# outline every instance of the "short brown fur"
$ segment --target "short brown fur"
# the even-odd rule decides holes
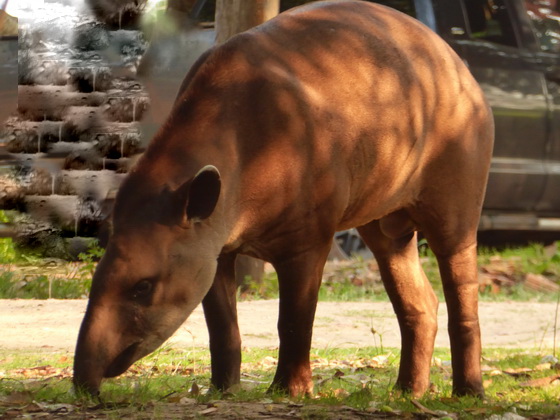
[[[279,361],[273,385],[294,395],[313,392],[309,356],[313,321],[323,269],[335,231],[356,227],[379,262],[382,277],[398,317],[402,336],[402,354],[397,386],[420,396],[427,388],[436,328],[437,299],[418,262],[416,230],[423,232],[439,262],[448,307],[455,394],[483,395],[480,370],[480,335],[477,312],[476,234],[493,145],[492,115],[477,84],[459,58],[439,37],[415,20],[386,7],[363,2],[319,2],[294,9],[209,51],[197,62],[186,78],[170,116],[118,193],[114,217],[114,234],[95,274],[89,303],[77,344],[74,383],[96,394],[103,377],[118,375],[169,337],[202,300],[209,329],[213,385],[224,390],[240,381],[241,341],[236,317],[234,262],[238,253],[271,261],[277,272],[280,286]]]

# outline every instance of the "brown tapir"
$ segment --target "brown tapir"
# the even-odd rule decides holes
[[[419,22],[389,8],[360,1],[317,2],[296,8],[205,53],[188,73],[170,115],[118,192],[114,212],[114,230],[105,255],[95,272],[87,311],[79,335],[74,363],[74,385],[96,394],[103,378],[122,374],[132,363],[159,347],[202,301],[209,331],[213,386],[224,390],[240,380],[241,342],[237,320],[234,263],[237,254],[246,254],[270,261],[278,273],[280,294],[278,367],[272,386],[296,395],[313,391],[309,357],[313,321],[323,269],[335,231],[357,227],[378,261],[385,286],[396,311],[402,335],[402,354],[397,386],[418,396],[427,389],[436,328],[437,299],[420,266],[416,232],[422,230],[438,260],[448,307],[454,393],[483,395],[480,368],[481,343],[477,309],[476,233],[493,145],[493,122],[489,108],[470,72],[444,41]]]

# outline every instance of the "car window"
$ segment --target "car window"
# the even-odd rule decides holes
[[[545,51],[556,52],[560,52],[560,1],[556,0],[527,0],[526,3],[527,12],[533,24],[533,26],[541,47]]]
[[[379,3],[394,8],[411,16],[416,17],[414,4],[414,0],[367,0],[375,3]],[[200,1],[195,3],[202,6],[197,12],[197,15],[200,20],[214,21],[215,7],[216,0],[207,0],[202,2]],[[297,6],[311,2],[313,0],[280,0],[280,11],[284,11]]]
[[[370,2],[382,4],[393,8],[405,13],[413,17],[416,17],[416,13],[415,9],[414,0],[373,0]]]
[[[512,24],[510,12],[505,4],[503,0],[463,0],[463,6],[467,16],[469,36],[473,39],[483,40],[498,44],[516,47],[518,46],[517,38]]]
[[[400,11],[415,17],[415,13],[414,0],[366,0],[368,1],[385,5],[396,9]],[[293,7],[308,3],[313,0],[280,0],[280,10],[283,11]]]

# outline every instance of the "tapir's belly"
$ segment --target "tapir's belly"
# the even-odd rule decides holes
[[[415,189],[416,185],[413,179],[401,181],[401,179],[397,179],[390,182],[385,182],[381,179],[377,183],[374,176],[369,182],[365,182],[358,186],[354,186],[353,192],[344,211],[337,224],[337,231],[344,230],[364,225],[374,220],[379,220],[402,209],[406,209],[413,204],[414,200],[417,195]],[[395,178],[402,178],[396,175]]]

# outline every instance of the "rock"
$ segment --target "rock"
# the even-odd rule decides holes
[[[139,122],[143,115],[149,107],[149,99],[146,97],[142,97],[138,95],[128,97],[113,97],[109,98],[104,109],[104,113],[108,121],[119,122]]]
[[[57,85],[61,86],[66,84],[68,78],[67,69],[63,63],[58,61],[46,60],[42,58],[36,53],[36,49],[24,48],[20,46],[19,53],[18,76],[18,83],[21,85]]]
[[[103,168],[102,156],[97,150],[93,149],[89,149],[87,150],[83,150],[73,151],[65,158],[63,168],[66,170],[99,170]]]
[[[67,252],[72,260],[78,260],[79,254],[83,253],[87,253],[91,246],[96,243],[95,239],[88,237],[79,237],[77,236],[72,238],[68,238],[66,241]]]
[[[41,254],[44,258],[58,258],[67,259],[68,255],[64,241],[59,230],[55,228],[47,222],[32,220],[30,219],[25,221],[19,221],[17,228],[17,233],[13,243],[19,248],[30,249]]]
[[[96,19],[113,29],[134,28],[138,27],[142,12],[143,12],[147,3],[147,0],[85,0]]]
[[[14,132],[15,136],[7,143],[7,150],[11,153],[32,153],[45,152],[48,148],[47,142],[41,138],[41,142],[39,142],[39,132],[35,129],[26,129],[22,130],[15,130]]]
[[[107,67],[98,67],[93,66],[89,67],[77,67],[69,69],[69,78],[68,83],[76,89],[77,91],[85,93],[98,92],[105,92],[111,88],[111,83],[112,79],[111,70]]]
[[[133,57],[141,56],[144,52],[146,48],[146,43],[143,38],[142,32],[126,30],[119,30],[117,31],[110,32],[109,36],[109,40],[111,47],[124,56],[135,56]]]
[[[106,28],[101,24],[88,22],[78,26],[75,30],[75,37],[74,44],[76,48],[83,51],[102,50],[109,47],[109,34]]]
[[[488,420],[523,420],[526,418],[522,416],[512,412],[509,412],[502,415],[495,414],[488,417]]]
[[[102,156],[104,156],[110,159],[115,159],[130,156],[141,152],[141,140],[139,134],[128,133],[130,134],[108,134],[98,135],[96,148]]]
[[[22,201],[24,196],[23,191],[21,187],[13,177],[5,175],[0,175],[0,208],[5,210],[17,208]]]
[[[49,171],[42,168],[33,169],[28,176],[28,185],[24,189],[25,195],[49,195],[52,193],[53,185],[53,175]]]

